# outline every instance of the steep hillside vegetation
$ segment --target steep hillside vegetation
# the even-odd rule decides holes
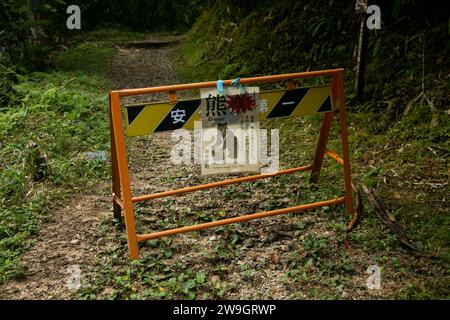
[[[345,5],[340,1],[329,1],[320,5],[309,1],[235,1],[229,0],[212,2],[189,33],[182,54],[184,65],[182,74],[189,79],[210,79],[261,74],[270,74],[342,67],[346,68],[348,80],[354,81],[354,69],[356,58],[359,21],[354,8],[354,2],[350,1]],[[386,98],[418,94],[422,80],[422,57],[424,56],[425,89],[434,91],[436,107],[443,107],[447,98],[445,94],[448,90],[448,72],[450,65],[448,57],[450,53],[448,23],[448,8],[436,13],[425,1],[378,1],[382,14],[382,29],[370,31],[367,55],[367,75],[368,97]]]
[[[401,246],[388,230],[382,226],[366,200],[364,207],[363,222],[351,237],[353,246],[368,248],[373,256],[392,265],[400,273],[393,277],[407,283],[400,286],[400,296],[405,298],[448,297],[448,291],[441,285],[449,282],[449,273],[444,269],[450,258],[448,230],[450,226],[448,188],[450,122],[449,111],[450,68],[449,21],[448,9],[432,7],[425,1],[376,1],[382,12],[382,29],[369,31],[367,57],[365,100],[357,103],[354,96],[355,70],[359,21],[354,8],[354,2],[330,1],[319,4],[308,1],[212,1],[188,34],[186,41],[177,58],[181,76],[187,81],[199,81],[342,67],[346,68],[346,97],[350,111],[349,120],[351,154],[354,180],[375,188],[387,207],[406,228],[408,237],[428,254],[439,258],[431,263],[437,268],[434,276],[446,281],[429,280],[425,281],[414,280],[412,267],[418,260],[412,260],[395,252]],[[281,158],[293,153],[300,155],[303,149],[292,142],[298,140],[298,131],[308,127],[317,128],[317,119],[313,117],[298,121],[288,120],[281,126]],[[339,146],[339,139],[333,139],[330,144]]]

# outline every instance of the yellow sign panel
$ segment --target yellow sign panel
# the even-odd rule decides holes
[[[173,103],[167,102],[152,103],[144,105],[132,105],[126,106],[126,132],[127,136],[136,136],[149,134],[155,132],[171,131],[182,128],[187,129],[194,129],[194,121],[200,121],[200,109],[201,99],[191,99],[189,100],[181,100]],[[335,109],[332,103],[330,86],[317,86],[315,87],[296,88],[291,90],[273,90],[260,92],[259,106],[260,116],[260,121],[279,118],[316,114],[326,112],[331,112]]]

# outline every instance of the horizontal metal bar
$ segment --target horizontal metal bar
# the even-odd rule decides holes
[[[157,238],[193,231],[214,227],[233,223],[237,223],[261,218],[265,217],[278,215],[292,212],[305,210],[322,206],[326,206],[336,204],[340,204],[345,202],[345,197],[336,198],[327,200],[313,203],[300,205],[292,207],[263,212],[255,213],[231,218],[199,224],[151,233],[149,234],[137,235],[137,241],[140,242]]]
[[[190,90],[202,88],[214,87],[217,85],[216,81],[210,81],[208,82],[203,82],[184,84],[162,86],[156,87],[142,88],[130,89],[116,90],[109,92],[112,94],[117,94],[121,97],[137,95],[150,94],[165,92],[184,90]],[[298,73],[264,76],[240,79],[240,84],[246,84],[264,82],[271,82],[295,79],[328,76],[332,76],[341,73],[345,70],[341,68],[339,69],[313,71]],[[224,80],[224,85],[230,85],[233,80],[229,79],[230,80]]]
[[[236,183],[240,183],[250,181],[272,177],[280,175],[288,174],[303,171],[311,170],[312,166],[310,165],[282,170],[272,173],[261,174],[231,179],[201,185],[189,187],[152,194],[134,197],[132,198],[132,202],[137,202],[164,197],[180,194],[192,192],[200,190],[223,186]]]
[[[329,150],[325,148],[325,153],[329,156],[334,159],[342,166],[344,166],[344,161],[335,151]]]

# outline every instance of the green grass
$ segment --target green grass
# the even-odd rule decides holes
[[[99,30],[80,35],[74,38],[68,49],[61,52],[56,52],[53,61],[53,65],[56,70],[79,72],[90,75],[97,75],[103,78],[109,72],[112,55],[114,47],[117,43],[135,40],[143,40],[148,35],[141,33],[127,32],[115,30],[108,30]]]
[[[109,150],[108,98],[107,94],[111,87],[107,74],[111,60],[113,43],[142,37],[142,35],[113,31],[99,31],[79,36],[66,51],[56,54],[54,61],[57,71],[21,75],[15,88],[15,95],[12,104],[0,110],[0,284],[11,278],[19,278],[24,276],[24,271],[20,263],[21,254],[30,246],[30,237],[38,234],[40,223],[54,206],[64,204],[70,194],[89,189],[101,179],[108,179],[109,169],[104,162],[86,160],[83,156],[84,151]],[[36,143],[39,149],[47,155],[51,171],[47,176],[36,182],[34,178],[33,149],[28,146],[30,141]]]
[[[14,104],[0,113],[0,139],[1,143],[0,154],[1,163],[0,180],[0,282],[22,275],[19,263],[20,254],[27,248],[29,235],[37,235],[39,222],[49,210],[53,203],[61,204],[69,193],[78,192],[82,186],[89,188],[97,179],[106,177],[107,171],[103,163],[85,160],[82,155],[84,151],[106,150],[108,146],[107,97],[107,83],[105,79],[82,75],[75,76],[62,72],[36,73],[20,77],[19,84],[15,86],[17,98]],[[39,181],[33,180],[34,164],[30,159],[33,150],[28,147],[29,140],[35,142],[40,150],[47,155],[51,171],[49,175]]]

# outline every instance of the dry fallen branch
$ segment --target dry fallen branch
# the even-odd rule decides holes
[[[360,190],[352,183],[352,189],[355,195],[355,200],[354,211],[351,222],[349,224],[347,229],[347,233],[351,232],[358,224],[361,218],[361,210],[362,206]]]
[[[362,188],[365,193],[377,216],[381,221],[384,224],[394,232],[397,236],[402,245],[413,251],[418,252],[420,251],[408,240],[402,227],[400,224],[383,205],[380,199],[376,196],[375,192],[369,189],[366,185],[362,184]]]

